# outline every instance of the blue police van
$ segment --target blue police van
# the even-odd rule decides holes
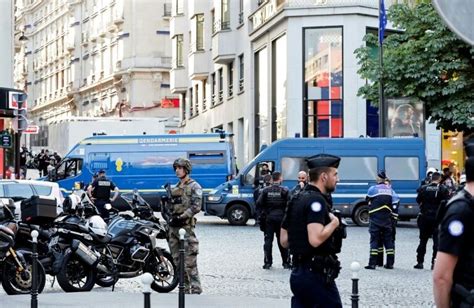
[[[295,186],[298,172],[308,170],[305,158],[320,153],[336,154],[342,158],[339,168],[339,177],[340,181],[337,185],[336,191],[332,194],[335,208],[341,210],[343,217],[350,217],[357,225],[368,225],[368,206],[365,198],[369,187],[375,184],[376,175],[378,170],[384,169],[387,175],[392,181],[392,186],[399,196],[401,200],[399,211],[399,218],[403,220],[414,218],[418,215],[419,208],[415,200],[417,195],[416,191],[425,175],[426,161],[424,141],[419,138],[346,138],[340,139],[318,138],[289,138],[276,141],[264,149],[250,162],[242,169],[237,177],[220,185],[210,192],[205,199],[205,214],[227,218],[230,223],[236,225],[246,224],[247,220],[255,216],[255,207],[253,197],[256,181],[259,177],[263,164],[268,165],[271,171],[281,171],[283,178],[283,184],[291,189]]]
[[[192,176],[203,188],[204,193],[235,176],[236,172],[236,166],[232,134],[224,133],[196,134],[154,135],[119,136],[95,136],[87,138],[75,145],[50,175],[49,180],[57,182],[62,190],[67,194],[79,183],[85,184],[90,183],[94,173],[101,169],[105,170],[107,175],[119,188],[121,192],[132,192],[135,188],[142,194],[145,199],[155,206],[158,204],[160,196],[165,193],[164,184],[168,183],[175,184],[178,180],[175,175],[172,165],[175,159],[182,157],[190,160],[193,167]]]

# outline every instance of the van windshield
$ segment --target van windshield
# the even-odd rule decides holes
[[[58,180],[78,176],[82,171],[83,159],[77,158],[67,158],[69,159],[64,159],[61,163],[56,169],[56,179]]]

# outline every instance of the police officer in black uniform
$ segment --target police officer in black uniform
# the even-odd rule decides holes
[[[339,218],[332,213],[332,200],[330,194],[335,190],[338,179],[337,168],[340,161],[340,157],[324,154],[319,154],[308,159],[309,175],[310,181],[303,191],[295,195],[289,203],[281,230],[281,242],[284,247],[288,247],[292,256],[293,268],[290,278],[290,285],[293,295],[291,302],[293,308],[300,307],[342,307],[340,296],[335,282],[341,267],[336,254],[340,252],[342,240],[345,236],[345,229]]]
[[[445,208],[441,207],[439,213],[442,218],[439,230],[439,245],[433,275],[434,294],[436,306],[440,308],[449,307],[474,307],[474,301],[474,223],[474,139],[472,144],[466,146],[466,153],[469,157],[466,161],[465,165],[466,175],[466,184],[464,190],[457,193],[448,203]]]
[[[260,194],[256,203],[257,210],[260,214],[259,221],[260,224],[264,224],[264,262],[263,269],[270,269],[273,262],[272,251],[274,235],[276,235],[277,241],[281,256],[283,268],[288,269],[290,268],[289,259],[289,254],[287,249],[281,246],[280,241],[280,229],[289,196],[289,189],[280,185],[281,181],[281,172],[273,172],[272,177],[272,185],[265,187]]]
[[[87,192],[91,197],[101,216],[105,219],[109,219],[109,213],[107,209],[105,209],[105,204],[110,203],[115,201],[119,194],[119,190],[113,182],[107,178],[105,170],[100,170],[98,173],[98,177],[88,188]],[[115,192],[113,197],[111,199],[111,190]]]
[[[431,262],[431,269],[433,269],[438,245],[438,232],[436,220],[436,216],[440,203],[449,199],[449,190],[442,184],[440,184],[441,178],[441,174],[436,171],[431,176],[431,183],[427,185],[422,186],[418,193],[416,200],[420,207],[420,213],[418,217],[417,222],[419,229],[419,236],[420,242],[417,251],[417,264],[413,267],[416,269],[423,269],[424,258],[426,251],[426,246],[429,238],[433,237],[433,252]]]

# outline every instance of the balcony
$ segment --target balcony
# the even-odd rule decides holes
[[[188,81],[189,77],[187,76],[187,72],[185,68],[175,68],[170,70],[170,87],[171,93],[175,94],[180,93],[184,93],[187,91],[188,85]]]
[[[173,16],[170,25],[170,36],[171,38],[178,34],[183,34],[183,29],[188,29],[189,26],[188,21],[184,15]]]
[[[190,79],[195,80],[201,80],[206,79],[209,73],[209,52],[201,51],[195,51],[190,54],[188,58],[188,74]]]
[[[235,37],[232,31],[227,30],[225,31],[220,31],[215,33],[212,37],[212,58],[215,63],[221,64],[225,64],[230,62],[234,60],[235,56]]]

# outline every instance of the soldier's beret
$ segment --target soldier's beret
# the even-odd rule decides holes
[[[317,154],[306,159],[308,166],[309,169],[311,169],[319,167],[331,167],[338,168],[341,158],[337,156],[328,154]]]

